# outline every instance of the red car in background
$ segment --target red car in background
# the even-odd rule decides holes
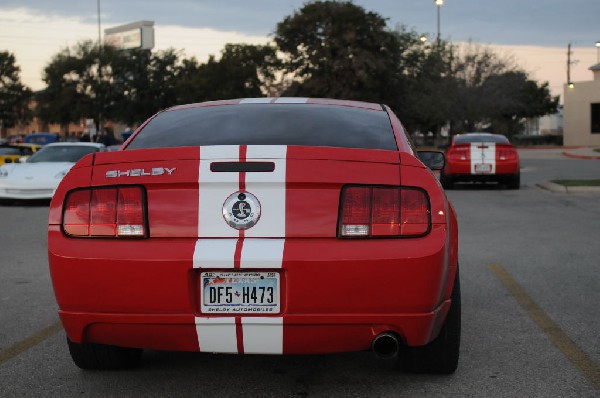
[[[474,181],[489,181],[503,183],[510,189],[520,189],[520,166],[518,153],[516,149],[504,135],[485,133],[467,133],[454,136],[451,144],[446,153],[446,165],[440,175],[440,180],[444,188],[449,189],[457,182]]]
[[[143,349],[173,350],[244,354],[312,354],[371,350],[383,357],[395,357],[403,370],[416,372],[453,373],[458,363],[460,336],[460,286],[458,272],[458,233],[455,212],[432,172],[418,159],[399,121],[387,106],[372,103],[303,98],[251,98],[177,106],[156,114],[137,130],[121,150],[87,156],[74,166],[61,183],[50,205],[48,236],[49,268],[72,360],[83,369],[118,369],[138,365]],[[443,153],[424,152],[423,162],[443,168]]]

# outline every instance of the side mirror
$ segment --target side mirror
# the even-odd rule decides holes
[[[429,169],[434,170],[442,170],[445,166],[445,157],[443,153],[438,151],[427,151],[417,151],[418,157]]]

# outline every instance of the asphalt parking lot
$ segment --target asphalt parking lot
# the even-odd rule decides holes
[[[59,324],[46,261],[46,233],[47,203],[1,205],[0,252],[2,256],[0,273],[0,397],[29,396],[352,396],[489,397],[600,397],[600,275],[597,268],[600,255],[600,193],[558,193],[541,188],[538,183],[561,178],[600,178],[600,160],[568,158],[555,151],[521,150],[523,187],[516,192],[493,184],[460,184],[448,193],[459,216],[461,282],[463,294],[463,335],[459,368],[453,376],[403,375],[369,353],[308,356],[240,356],[146,351],[142,368],[124,372],[88,372],[76,368],[68,355],[64,334]]]

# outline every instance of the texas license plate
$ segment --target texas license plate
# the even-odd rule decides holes
[[[240,272],[201,272],[201,292],[200,297],[202,313],[235,313],[258,314],[268,313],[273,314],[280,312],[280,275],[276,272]]]
[[[484,174],[491,173],[491,164],[475,164],[475,165],[474,169],[475,173],[480,173]]]

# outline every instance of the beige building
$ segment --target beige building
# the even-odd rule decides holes
[[[564,91],[564,146],[600,146],[600,63],[589,68],[593,73],[593,81],[575,82],[570,86],[565,84]]]

